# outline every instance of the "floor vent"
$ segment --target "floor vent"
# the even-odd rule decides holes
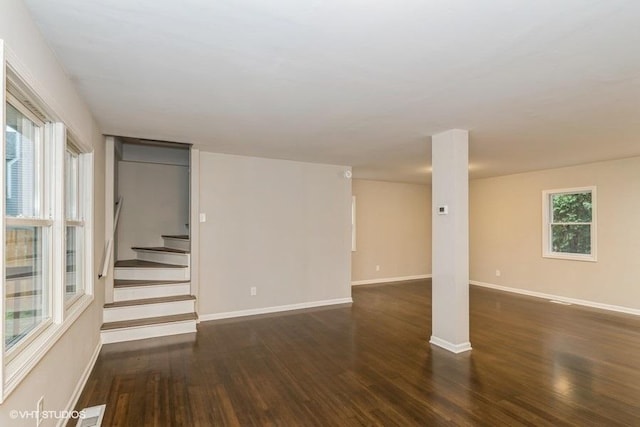
[[[571,303],[563,301],[555,300],[550,300],[548,301],[555,304],[566,305],[572,305]]]
[[[104,405],[100,405],[86,408],[82,410],[83,416],[78,422],[77,427],[101,427],[104,414],[106,408],[106,404],[102,404]]]

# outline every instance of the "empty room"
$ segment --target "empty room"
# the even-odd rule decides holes
[[[631,426],[640,424],[640,54],[640,3],[634,0],[479,1],[195,0],[0,0],[0,93],[2,97],[1,256],[0,426],[470,426]]]

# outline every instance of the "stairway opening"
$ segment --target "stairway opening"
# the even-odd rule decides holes
[[[190,145],[125,138],[114,138],[112,144],[114,152],[114,195],[121,205],[113,240],[114,256],[112,287],[106,287],[111,294],[104,297],[108,302],[104,305],[102,335],[103,343],[108,343],[195,332],[197,319],[194,293],[191,286],[190,191]]]

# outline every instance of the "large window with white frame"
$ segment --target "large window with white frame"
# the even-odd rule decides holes
[[[31,91],[32,86],[20,78],[21,73],[7,62],[5,67],[0,68],[0,115],[2,122],[1,142],[3,160],[0,164],[0,184],[3,194],[0,200],[1,221],[0,240],[4,240],[4,250],[0,259],[0,272],[3,276],[2,296],[3,300],[0,304],[0,328],[4,337],[0,343],[0,404],[9,395],[93,300],[93,242],[92,237],[93,193],[93,152],[64,125],[54,111],[36,94]],[[0,39],[0,62],[4,62],[2,41]]]
[[[8,95],[6,104],[5,149],[5,293],[5,317],[4,337],[5,349],[10,355],[51,321],[50,239],[51,225],[46,180],[44,172],[47,161],[44,148],[44,123],[13,97]]]
[[[596,186],[543,191],[543,257],[588,261],[596,261]]]

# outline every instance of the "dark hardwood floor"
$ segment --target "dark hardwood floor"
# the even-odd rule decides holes
[[[429,280],[394,284],[363,286],[353,288],[354,305],[223,321],[200,323],[197,334],[105,345],[80,400],[77,409],[107,402],[104,426],[349,426],[372,425],[393,426],[468,425],[503,426],[592,426],[640,425],[640,318],[580,307],[558,305],[546,301],[472,286],[470,291],[472,352],[456,355],[430,345],[431,288]]]

